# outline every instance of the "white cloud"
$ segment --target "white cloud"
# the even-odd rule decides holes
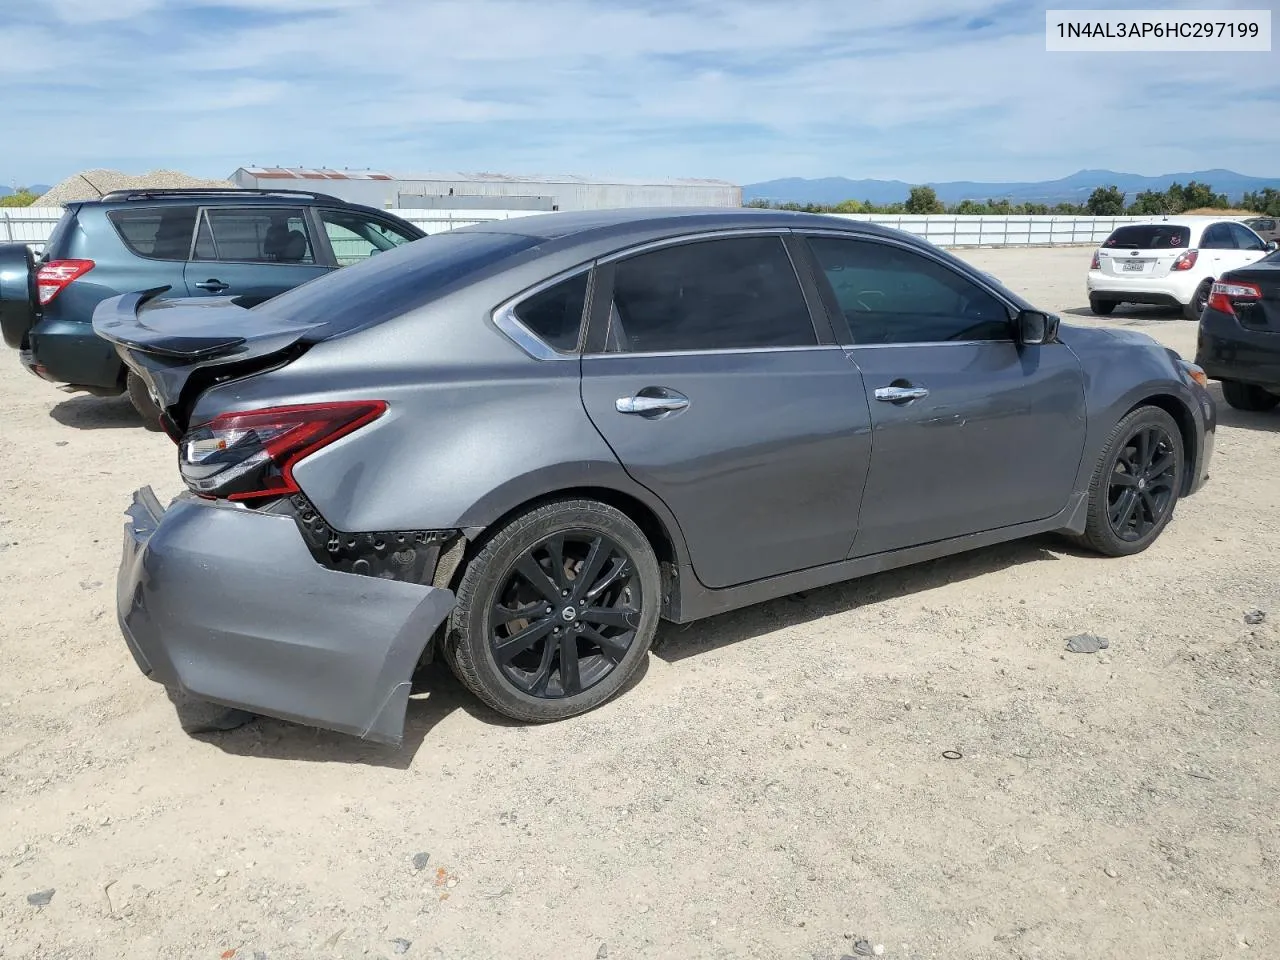
[[[92,24],[69,15],[58,26],[27,27],[8,81],[25,89],[0,101],[0,129],[40,129],[3,157],[0,178],[55,179],[78,168],[104,165],[181,166],[199,173],[224,175],[241,162],[377,167],[401,170],[448,169],[719,176],[746,181],[784,175],[1001,180],[1063,175],[1081,167],[1110,167],[1148,173],[1218,166],[1265,174],[1280,144],[1280,130],[1258,118],[1275,112],[1277,102],[1247,103],[1267,83],[1280,96],[1267,55],[1070,55],[1045,53],[1042,9],[1019,13],[978,0],[849,3],[845,0],[689,0],[682,6],[582,0],[436,0],[223,0],[219,15],[181,0],[96,0],[116,12],[116,22]],[[962,22],[985,15],[995,22],[989,30],[941,29],[940,14]],[[1224,145],[1207,132],[1214,127],[1253,134],[1254,143]]]

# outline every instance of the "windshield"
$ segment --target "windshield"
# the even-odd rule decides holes
[[[254,308],[287,319],[323,323],[324,335],[336,335],[371,326],[407,312],[431,300],[451,284],[539,243],[538,238],[512,234],[458,231],[425,237],[310,281]]]
[[[1121,227],[1115,230],[1104,243],[1104,247],[1151,250],[1187,248],[1190,240],[1190,231],[1189,227],[1164,224],[1135,224]]]

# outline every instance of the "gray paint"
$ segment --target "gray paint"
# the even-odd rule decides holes
[[[306,550],[292,520],[183,496],[163,512],[149,487],[137,493],[125,527],[125,550],[117,583],[117,606],[121,627],[141,669],[153,679],[203,699],[298,722],[338,730],[381,742],[400,743],[413,670],[428,639],[448,614],[455,600],[449,590],[335,572],[320,567]]]
[[[684,622],[788,593],[1003,541],[1055,530],[1083,531],[1090,475],[1114,425],[1130,408],[1153,399],[1173,410],[1187,431],[1187,494],[1205,481],[1216,417],[1209,395],[1180,372],[1175,354],[1138,333],[1062,327],[1059,342],[1036,346],[1001,342],[862,346],[851,344],[843,318],[831,316],[801,255],[799,273],[820,339],[839,343],[800,349],[657,355],[598,355],[610,293],[607,268],[594,270],[585,354],[537,360],[494,324],[496,308],[550,276],[658,241],[741,230],[832,231],[827,218],[756,211],[631,213],[530,217],[482,229],[537,237],[537,246],[385,323],[313,344],[285,367],[208,388],[190,412],[195,423],[227,410],[326,400],[383,399],[391,405],[385,416],[300,462],[293,475],[328,523],[343,531],[462,529],[474,538],[536,498],[598,488],[628,495],[649,507],[673,540],[676,578],[663,615]],[[343,602],[321,606],[334,649],[353,656],[337,637],[359,629],[370,639],[369,656],[396,656],[381,672],[361,658],[350,669],[382,678],[378,695],[352,689],[362,718],[408,678],[407,624],[418,624],[417,649],[444,615],[444,597],[422,588],[321,571],[284,520],[189,502],[150,539],[145,575],[122,571],[122,583],[151,583],[155,573],[172,579],[167,589],[148,592],[133,616],[140,623],[163,613],[164,650],[216,631],[238,659],[228,665],[213,698],[232,703],[235,690],[253,688],[255,700],[270,697],[257,672],[277,670],[276,660],[255,661],[255,643],[316,668],[287,621],[298,609],[297,590],[327,592]],[[246,338],[230,359],[313,338],[324,317],[273,321],[270,304],[249,312],[227,309],[223,332]],[[911,245],[986,287],[1014,312],[1029,305],[987,276],[919,241],[856,222],[847,233]],[[614,404],[646,387],[665,387],[690,398],[685,410],[653,421],[620,414]],[[868,398],[897,379],[928,385],[930,397],[900,408]],[[115,303],[117,329],[102,331],[120,339],[166,325],[163,309],[130,324]],[[192,562],[227,571],[234,581],[209,598]],[[158,373],[148,357],[150,377],[176,397],[185,374],[171,361]],[[390,253],[383,257],[430,256],[430,240]],[[371,596],[384,606],[363,626]],[[173,306],[174,330],[192,317]],[[412,605],[432,597],[429,617]],[[365,722],[343,713],[345,729]]]

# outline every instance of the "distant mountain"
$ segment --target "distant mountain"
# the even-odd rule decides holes
[[[27,188],[37,196],[43,195],[51,189],[51,185],[39,184],[32,184]],[[0,196],[6,196],[15,192],[13,189],[7,186],[0,185]]]
[[[1254,178],[1223,169],[1215,169],[1150,177],[1103,170],[1083,170],[1062,179],[1036,182],[1009,182],[989,183],[965,181],[929,183],[943,203],[957,203],[963,200],[1007,199],[1017,203],[1029,202],[1052,203],[1066,202],[1083,203],[1095,188],[1114,184],[1132,200],[1137,193],[1146,190],[1164,191],[1174,182],[1185,184],[1192,180],[1211,185],[1216,192],[1227,194],[1229,201],[1238,201],[1243,193],[1270,187],[1280,189],[1280,178]],[[781,202],[836,204],[845,200],[868,200],[874,204],[898,203],[907,200],[911,184],[897,180],[853,180],[840,177],[817,179],[787,178],[743,186],[744,202],[757,199]]]

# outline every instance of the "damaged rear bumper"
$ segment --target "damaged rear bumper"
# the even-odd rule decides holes
[[[453,608],[454,595],[446,589],[329,570],[315,562],[292,519],[184,496],[163,509],[149,487],[136,492],[125,526],[123,556],[117,583],[118,617],[126,641],[144,675],[199,698],[279,718],[397,745],[401,740],[413,672],[428,641]]]

